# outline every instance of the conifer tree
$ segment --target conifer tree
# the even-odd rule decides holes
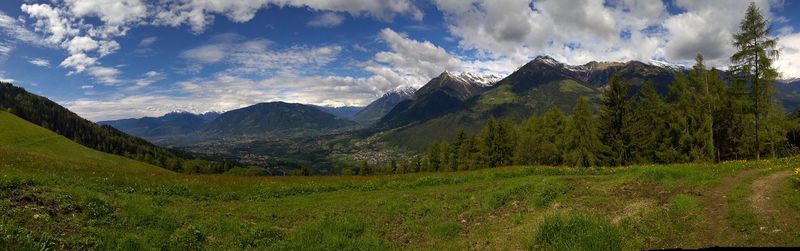
[[[630,88],[630,84],[622,80],[618,74],[614,74],[611,79],[606,89],[603,90],[602,108],[600,117],[601,127],[600,125],[601,138],[608,147],[609,151],[605,157],[608,164],[614,166],[625,165],[630,158],[630,138],[628,134],[629,128],[631,104],[628,98],[628,93]]]
[[[652,81],[648,81],[642,88],[636,98],[637,102],[632,116],[633,122],[630,128],[631,142],[633,154],[633,161],[640,163],[666,163],[668,160],[661,155],[668,151],[670,142],[667,135],[668,123],[666,119],[669,115],[667,105],[657,90]]]
[[[740,32],[734,35],[734,45],[738,50],[731,58],[732,65],[731,69],[735,76],[749,82],[751,89],[750,93],[755,125],[755,156],[759,161],[762,148],[761,135],[761,118],[769,112],[772,93],[771,89],[773,81],[779,76],[772,64],[780,54],[777,48],[777,40],[768,36],[771,31],[768,20],[761,14],[761,10],[752,1],[746,12],[745,17],[740,24]]]
[[[498,134],[499,127],[498,123],[496,119],[492,117],[488,120],[486,125],[481,132],[480,141],[480,157],[481,159],[480,164],[490,168],[498,166],[500,163],[502,158],[499,150],[498,152],[500,139],[497,138]]]
[[[566,147],[567,151],[564,157],[566,164],[573,166],[588,167],[600,165],[599,153],[603,152],[605,147],[600,140],[597,126],[597,121],[594,117],[591,107],[586,97],[580,97],[577,102],[573,110],[573,114],[569,124],[566,136]]]
[[[461,155],[462,146],[466,143],[467,139],[467,135],[463,129],[459,129],[458,133],[457,133],[452,145],[450,152],[449,168],[453,171],[461,169],[464,164],[465,160],[464,161],[465,156]]]
[[[450,144],[446,141],[441,141],[439,144],[439,155],[438,160],[439,158],[439,163],[438,168],[433,171],[437,171],[446,172],[454,170],[450,168],[451,164],[451,148]]]
[[[709,75],[705,67],[703,56],[697,53],[696,62],[690,74],[686,92],[681,94],[685,96],[682,100],[688,102],[684,108],[684,114],[687,118],[687,130],[691,140],[688,146],[690,160],[695,161],[710,161],[714,160],[713,126],[712,107],[713,98],[709,91]]]

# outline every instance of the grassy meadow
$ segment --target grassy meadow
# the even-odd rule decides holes
[[[417,174],[359,177],[248,177],[217,175],[182,175],[136,161],[91,150],[5,112],[0,112],[0,250],[87,250],[204,250],[380,250],[411,249],[457,250],[474,249],[615,250],[723,246],[800,246],[800,176],[791,171],[800,165],[798,158],[713,164],[656,165],[595,169],[548,167],[509,167],[454,173]]]

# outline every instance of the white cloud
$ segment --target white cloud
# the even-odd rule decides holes
[[[42,67],[49,67],[50,65],[50,61],[46,59],[42,58],[34,58],[28,61],[28,62],[34,65]]]
[[[49,34],[45,41],[54,44],[58,44],[68,38],[66,37],[77,35],[79,31],[72,27],[72,20],[67,16],[62,9],[54,8],[47,4],[21,4],[21,10],[36,19],[35,26],[35,30]]]
[[[85,17],[90,16],[99,18],[104,24],[112,26],[117,26],[136,22],[147,16],[147,7],[142,1],[138,0],[64,0],[70,12],[77,17]]]
[[[47,43],[39,36],[32,32],[27,29],[15,19],[5,14],[4,12],[0,11],[0,30],[11,38],[31,44],[38,46],[52,47],[52,45]]]
[[[221,14],[235,22],[246,22],[252,19],[259,9],[271,6],[308,8],[314,10],[324,11],[347,12],[354,16],[368,16],[387,21],[391,20],[397,15],[407,15],[419,20],[422,19],[423,13],[410,0],[362,0],[340,1],[296,0],[264,0],[242,1],[219,1],[190,0],[186,1],[163,3],[153,7],[156,9],[154,23],[162,25],[175,26],[188,24],[194,32],[201,32],[215,20],[213,14]]]
[[[59,65],[61,67],[75,69],[68,74],[70,74],[83,72],[86,68],[96,64],[97,60],[98,59],[90,57],[83,53],[77,53],[79,54],[74,54],[63,60]]]
[[[255,39],[247,40],[233,34],[228,34],[215,38],[217,42],[192,48],[181,53],[181,57],[188,60],[190,64],[195,63],[207,64],[218,63],[226,63],[235,66],[230,68],[232,71],[254,73],[279,71],[292,71],[296,72],[314,70],[326,65],[335,60],[342,50],[340,46],[333,45],[310,48],[303,46],[295,46],[284,49],[274,50],[270,48],[272,42],[265,39]]]
[[[332,12],[329,12],[319,15],[318,15],[308,22],[307,25],[313,27],[334,27],[339,25],[343,23],[345,19],[345,17],[341,15]]]
[[[13,51],[13,47],[10,45],[0,42],[0,57],[6,57]]]
[[[67,41],[65,46],[70,54],[74,54],[90,52],[96,50],[99,46],[98,42],[90,37],[86,36],[79,36],[72,38],[68,43]]]
[[[668,17],[664,25],[669,33],[669,38],[664,46],[666,58],[671,61],[692,60],[698,52],[703,54],[709,65],[714,66],[725,66],[729,64],[729,58],[735,50],[732,45],[733,34],[738,32],[738,24],[743,18],[750,1],[688,1],[680,0],[675,2],[677,7],[685,9],[686,12]],[[765,0],[755,1],[767,18],[771,17],[769,1]]]
[[[136,80],[135,83],[137,87],[145,87],[150,85],[158,81],[165,79],[166,75],[165,73],[153,71],[149,71],[144,74],[143,74],[141,78]]]
[[[87,69],[88,74],[92,76],[96,80],[106,85],[116,85],[122,83],[122,80],[119,79],[119,75],[122,73],[116,68],[110,67],[96,66],[92,66]]]
[[[789,34],[779,37],[778,45],[781,49],[781,55],[775,63],[775,66],[783,73],[782,78],[788,79],[791,78],[800,78],[800,33],[792,33],[794,34]]]
[[[158,38],[156,37],[147,37],[143,39],[142,39],[138,45],[140,47],[148,47],[156,42]]]

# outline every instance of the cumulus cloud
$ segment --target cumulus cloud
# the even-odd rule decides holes
[[[305,8],[326,13],[311,21],[309,25],[328,27],[339,25],[345,17],[332,12],[348,13],[353,16],[366,16],[390,22],[396,15],[405,15],[420,20],[424,14],[409,0],[377,0],[335,1],[297,0],[288,1],[280,0],[221,1],[192,0],[178,1],[108,0],[63,0],[50,3],[21,4],[20,9],[35,21],[33,25],[35,31],[41,33],[46,37],[38,39],[42,44],[55,45],[67,50],[70,54],[59,66],[71,69],[68,75],[84,72],[89,66],[96,68],[88,73],[97,79],[110,80],[117,78],[100,77],[96,75],[109,76],[112,68],[100,66],[99,59],[113,53],[119,49],[121,45],[113,38],[126,35],[127,31],[136,26],[151,25],[181,26],[186,24],[196,33],[203,32],[214,20],[214,14],[222,15],[234,22],[246,22],[252,19],[258,10],[271,7],[292,7]],[[273,54],[263,51],[255,55],[263,58],[248,57],[248,55],[238,54],[237,61],[275,64],[281,60],[288,60],[301,65],[305,61],[309,64],[325,63],[325,59],[342,51],[336,46],[314,48],[309,55],[299,52],[310,48],[292,48],[285,51]],[[35,40],[37,36],[20,25],[13,19],[0,12],[0,27],[7,33],[16,35],[17,40]],[[140,43],[138,52],[145,53],[149,51],[146,47],[155,42],[155,38],[147,38]],[[256,71],[258,66],[251,63],[243,63],[245,71]],[[251,49],[267,48],[257,41],[244,46],[255,46]],[[297,58],[305,55],[312,56],[321,56],[322,60]],[[98,19],[99,23],[86,21],[94,18]],[[118,69],[114,69],[117,75],[121,74]],[[213,51],[205,57],[213,56]]]
[[[343,23],[345,19],[345,17],[341,15],[331,12],[326,13],[322,14],[315,17],[307,23],[308,26],[315,27],[334,27],[339,25]]]
[[[781,50],[781,55],[775,63],[775,65],[782,73],[782,78],[788,79],[791,78],[800,78],[800,33],[794,33],[792,34],[788,34],[780,37],[778,41],[778,46]]]
[[[294,1],[274,0],[230,1],[205,1],[196,0],[192,1],[169,2],[155,6],[156,11],[154,23],[162,25],[177,26],[188,24],[194,32],[203,32],[206,27],[214,21],[213,13],[223,15],[235,22],[246,22],[252,19],[259,9],[271,6],[284,7],[305,7],[313,10],[326,11],[347,12],[354,16],[368,16],[382,20],[389,21],[398,15],[406,15],[418,19],[422,19],[423,13],[410,0],[363,0],[339,1],[293,0]]]
[[[677,7],[685,9],[686,12],[669,17],[664,25],[669,33],[669,39],[664,46],[666,58],[671,61],[692,60],[697,53],[703,53],[710,66],[726,66],[729,62],[728,58],[735,50],[732,45],[732,35],[738,31],[738,24],[743,18],[750,1],[690,1],[680,0],[675,2]],[[771,17],[769,1],[765,0],[755,1],[767,18]]]
[[[65,68],[71,68],[75,70],[70,71],[69,75],[76,73],[82,73],[86,68],[96,64],[97,60],[98,59],[90,57],[83,53],[78,53],[70,56],[62,61],[58,66]]]
[[[50,65],[50,61],[46,59],[42,58],[32,58],[34,59],[30,59],[28,62],[34,65],[42,67],[49,67]]]

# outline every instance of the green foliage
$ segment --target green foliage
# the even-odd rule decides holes
[[[573,166],[586,167],[598,166],[601,164],[600,155],[606,149],[600,140],[598,130],[596,126],[598,123],[593,114],[592,109],[589,104],[587,99],[582,97],[578,101],[573,111],[573,116],[566,132],[566,147],[567,151],[564,156],[565,164]]]
[[[590,216],[574,212],[567,213],[559,213],[547,215],[539,226],[532,244],[529,248],[536,250],[622,250],[622,231],[617,227],[604,218],[597,216]]]
[[[632,101],[628,99],[630,84],[622,80],[618,74],[612,76],[608,86],[603,92],[602,107],[600,115],[600,123],[599,130],[602,141],[606,144],[608,151],[605,155],[605,162],[609,165],[614,166],[625,165],[630,162],[633,154],[631,152],[631,138],[630,133],[631,129]]]
[[[79,116],[54,102],[43,97],[32,94],[23,89],[10,84],[0,82],[0,109],[8,111],[25,120],[54,132],[82,145],[104,152],[127,157],[176,171],[182,171],[187,168],[197,170],[199,165],[213,167],[203,173],[221,173],[234,166],[223,163],[217,163],[201,160],[190,160],[191,164],[199,162],[198,166],[188,166],[187,160],[169,150],[157,146],[142,139],[128,135],[110,126],[100,126]]]
[[[758,160],[762,150],[761,131],[761,118],[771,112],[772,99],[774,92],[772,84],[779,74],[773,63],[780,54],[777,44],[777,39],[770,37],[771,27],[757,6],[751,2],[740,25],[740,32],[734,35],[734,45],[738,50],[730,59],[733,64],[731,67],[734,77],[748,82],[750,86],[750,96],[752,103],[752,111],[754,115],[755,133],[755,155]]]

